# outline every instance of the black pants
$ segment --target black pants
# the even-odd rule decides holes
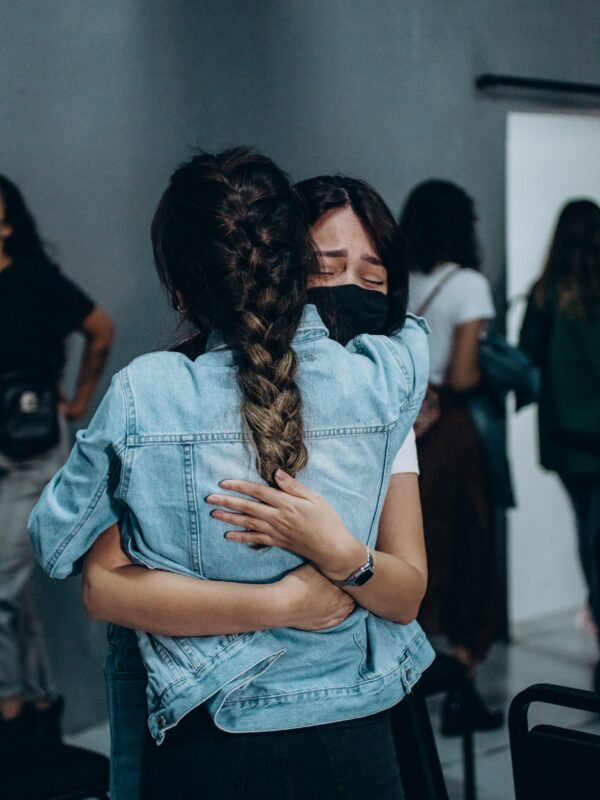
[[[176,728],[168,732],[164,743],[159,748],[148,737],[144,757],[142,797],[146,800],[281,800],[363,800],[370,798],[381,800],[402,800],[403,794],[388,712],[346,722],[287,731],[249,734],[230,734],[218,729],[204,709],[200,708],[183,719]]]
[[[594,621],[600,633],[600,478],[596,477],[566,478],[562,479],[570,497],[576,517],[578,537],[578,546],[580,559],[588,590],[588,603]]]

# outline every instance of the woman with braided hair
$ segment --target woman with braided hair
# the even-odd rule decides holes
[[[362,797],[367,790],[380,798],[397,797],[401,791],[387,710],[398,702],[432,660],[432,651],[414,618],[424,587],[424,565],[384,551],[372,552],[394,456],[410,430],[425,390],[428,363],[423,323],[409,316],[401,331],[386,336],[358,335],[346,347],[329,338],[314,305],[306,305],[306,276],[318,270],[304,206],[283,173],[266,157],[238,148],[216,156],[198,155],[175,172],[154,218],[152,239],[160,275],[172,298],[207,340],[205,352],[194,360],[173,352],[146,355],[119,372],[87,431],[82,432],[66,466],[48,486],[30,521],[33,542],[42,566],[57,578],[72,574],[103,531],[119,521],[126,553],[135,564],[163,571],[166,577],[208,587],[195,636],[180,628],[172,605],[150,633],[136,632],[148,679],[149,729],[159,746],[146,742],[145,796],[176,798],[202,793],[202,797]],[[313,513],[291,514],[303,529],[292,550],[280,545],[258,548],[230,540],[220,509],[209,515],[204,499],[214,499],[224,475],[247,478],[265,507],[301,469],[303,482],[292,485]],[[328,593],[329,612],[313,613],[312,625],[289,597],[308,597],[297,588],[310,584],[312,593]]]

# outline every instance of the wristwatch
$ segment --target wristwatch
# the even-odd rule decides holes
[[[334,579],[332,582],[339,587],[350,586],[358,587],[362,586],[372,578],[374,574],[374,560],[371,552],[367,547],[367,561],[344,580],[339,581]]]

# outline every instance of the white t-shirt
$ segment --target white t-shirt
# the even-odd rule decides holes
[[[456,270],[443,286],[425,310],[424,315],[431,329],[429,338],[430,358],[430,383],[437,385],[442,384],[445,380],[450,361],[454,330],[456,326],[476,320],[489,320],[494,318],[495,314],[490,285],[486,277],[479,272],[469,268],[457,268],[457,264],[447,263],[437,267],[428,274],[413,271],[410,275],[409,294],[409,310],[413,313],[418,313],[420,308],[438,285],[451,271]]]
[[[392,474],[409,473],[414,473],[419,474],[419,468],[415,434],[413,429],[411,429],[396,456],[393,463],[392,470]]]

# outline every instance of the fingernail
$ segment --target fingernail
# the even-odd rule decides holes
[[[224,480],[219,482],[219,486],[226,488],[229,488],[230,484],[230,481],[228,480]]]
[[[283,479],[287,478],[287,475],[283,470],[279,469],[276,471],[276,475],[275,475],[278,480],[285,480]]]
[[[214,495],[210,494],[211,495],[205,496],[205,502],[207,502],[209,503],[214,501]]]

